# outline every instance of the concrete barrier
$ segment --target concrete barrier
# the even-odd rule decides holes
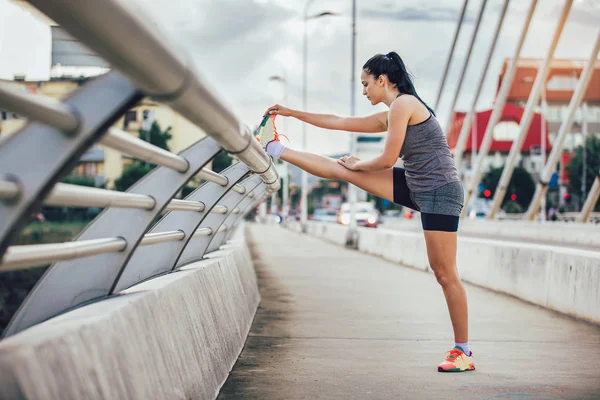
[[[512,241],[463,237],[459,235],[457,260],[460,275],[463,280],[492,290],[508,294],[532,303],[592,322],[600,324],[600,251],[583,250],[544,244],[524,243],[516,240]],[[423,233],[415,230],[400,231],[385,229],[358,228],[358,249],[363,252],[381,257],[388,260],[425,271],[431,271],[428,263]],[[339,237],[345,237],[346,227],[330,224],[308,222],[307,233],[339,243]]]
[[[460,232],[464,235],[497,238],[505,238],[513,240],[522,240],[530,242],[540,242],[579,246],[596,247],[600,250],[600,226],[596,224],[586,224],[560,221],[552,222],[535,222],[516,220],[508,220],[496,221],[463,219],[460,222]],[[421,222],[419,217],[411,220],[403,219],[388,220],[382,227],[394,230],[402,230],[421,231]]]
[[[184,267],[181,271],[153,279],[135,286],[112,298],[86,306],[57,317],[8,338],[0,342],[0,399],[57,399],[214,399],[242,350],[260,299],[254,270],[248,249],[238,238],[224,249],[210,254],[207,259]]]

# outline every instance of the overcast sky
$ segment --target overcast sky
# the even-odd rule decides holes
[[[138,5],[157,23],[165,37],[189,53],[198,71],[234,110],[241,120],[253,127],[260,121],[263,111],[274,102],[283,102],[285,90],[290,108],[302,108],[302,12],[304,0],[129,0],[129,6]],[[463,0],[358,0],[357,36],[355,89],[357,115],[366,115],[385,108],[381,105],[375,108],[362,96],[359,81],[360,68],[370,56],[395,50],[400,54],[415,77],[415,85],[421,97],[433,107]],[[320,0],[313,3],[310,13],[329,11],[341,14],[309,21],[308,111],[346,115],[350,113],[351,31],[351,0]],[[50,40],[48,26],[7,0],[0,0],[0,78],[10,79],[16,74],[25,74],[29,80],[49,78]],[[587,58],[600,28],[600,0],[576,0],[555,54],[559,58]],[[492,104],[502,60],[512,55],[530,2],[525,0],[512,0],[477,109],[489,108]],[[475,86],[479,79],[503,0],[488,0],[483,19],[458,103],[459,110],[470,106]],[[544,57],[565,0],[540,0],[522,53],[523,57]],[[436,111],[441,122],[447,118],[482,0],[470,0],[441,104]],[[338,132],[330,132],[309,127],[309,150],[325,154],[342,153],[348,150],[348,135]],[[278,122],[278,129],[290,137],[292,147],[301,148],[301,125],[296,121]],[[267,80],[273,74],[287,78],[287,85]]]

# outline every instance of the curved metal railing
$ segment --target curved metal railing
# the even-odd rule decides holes
[[[30,123],[0,143],[0,272],[53,263],[28,296],[4,332],[4,336],[11,335],[70,309],[114,294],[143,280],[176,270],[183,265],[200,259],[226,242],[241,218],[269,194],[279,189],[279,178],[270,158],[262,149],[251,133],[218,99],[193,71],[184,55],[173,51],[174,47],[147,24],[148,19],[133,14],[116,1],[69,0],[59,1],[29,1],[110,63],[112,71],[87,83],[63,102],[39,95],[25,94],[7,82],[0,82],[0,108],[26,116]],[[147,96],[167,104],[209,135],[177,154],[164,150],[110,126],[131,107]],[[85,152],[97,142],[125,154],[158,165],[125,192],[58,183],[73,167]],[[67,243],[9,246],[30,217],[43,204],[54,206],[94,207],[105,208],[74,241]],[[204,167],[222,150],[234,154],[240,161],[218,174]],[[176,194],[193,177],[207,181],[184,199],[175,199]]]

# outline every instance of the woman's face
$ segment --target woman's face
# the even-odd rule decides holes
[[[384,86],[381,78],[376,79],[374,76],[364,70],[363,70],[361,74],[361,83],[363,87],[363,93],[371,103],[373,106],[379,103],[383,100],[384,92]]]

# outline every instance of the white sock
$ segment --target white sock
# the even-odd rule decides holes
[[[471,352],[470,350],[469,343],[467,342],[463,343],[455,343],[455,346],[459,346],[467,356],[471,356]]]
[[[268,154],[275,158],[280,158],[281,155],[285,147],[281,142],[273,140],[274,141],[269,142],[266,147],[265,149]]]

